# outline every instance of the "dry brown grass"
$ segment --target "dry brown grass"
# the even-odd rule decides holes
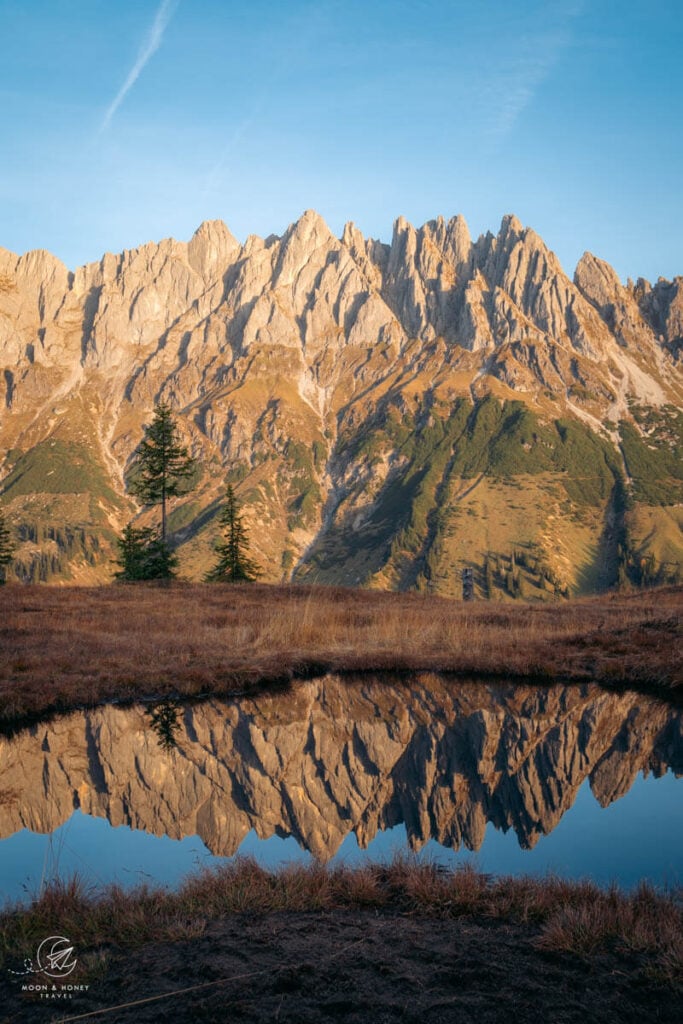
[[[345,589],[254,585],[141,584],[94,588],[0,587],[0,722],[52,711],[110,701],[169,695],[225,694],[265,683],[325,672],[425,670],[543,680],[583,681],[670,690],[683,684],[679,651],[683,588],[670,588],[545,605],[465,603],[412,593],[398,594]]]
[[[496,920],[533,927],[537,948],[589,958],[605,949],[641,955],[649,973],[664,983],[683,984],[683,910],[680,893],[661,894],[644,884],[628,895],[613,888],[605,892],[588,881],[574,882],[552,877],[492,878],[465,867],[454,871],[404,858],[387,865],[371,864],[358,868],[295,865],[272,873],[246,858],[189,877],[176,893],[144,887],[126,891],[114,886],[99,890],[89,889],[77,880],[52,884],[31,906],[9,908],[0,914],[0,968],[30,955],[46,934],[78,935],[86,972],[96,970],[111,944],[132,950],[151,942],[188,940],[203,934],[211,922],[229,915],[324,911],[363,907],[381,912]]]

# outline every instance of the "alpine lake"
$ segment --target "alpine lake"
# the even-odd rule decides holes
[[[591,685],[541,687],[461,680],[425,673],[409,679],[382,675],[330,676],[255,695],[191,704],[109,706],[74,712],[0,738],[0,898],[5,904],[32,899],[52,879],[77,875],[93,887],[115,882],[127,888],[143,883],[173,887],[188,873],[242,855],[272,869],[296,860],[354,864],[410,856],[453,867],[464,864],[494,875],[553,874],[631,889],[643,878],[661,888],[681,884],[683,839],[683,709],[635,692],[616,693]]]

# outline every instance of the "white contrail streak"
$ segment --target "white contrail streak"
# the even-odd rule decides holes
[[[152,56],[159,48],[162,42],[164,33],[180,0],[162,0],[148,34],[141,47],[135,62],[118,92],[106,112],[100,126],[100,131],[104,131],[109,125],[114,115]]]

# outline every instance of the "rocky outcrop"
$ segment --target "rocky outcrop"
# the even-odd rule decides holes
[[[653,286],[641,278],[635,286],[631,285],[631,290],[644,316],[663,344],[667,346],[674,358],[679,361],[683,345],[683,277],[676,277],[672,283],[662,278]]]
[[[377,495],[390,498],[396,471],[407,464],[405,451],[390,435],[370,454],[365,428],[387,418],[387,410],[402,408],[417,423],[447,418],[459,398],[476,405],[491,394],[502,402],[522,401],[542,423],[569,418],[591,434],[611,434],[615,462],[621,462],[619,425],[639,404],[659,413],[681,405],[683,378],[678,359],[683,329],[682,281],[622,285],[609,265],[586,253],[571,280],[539,236],[508,215],[497,232],[472,241],[463,217],[433,220],[417,229],[399,217],[390,245],[366,238],[350,223],[338,240],[315,211],[308,211],[280,237],[250,237],[241,245],[220,220],[203,223],[188,244],[167,238],[71,271],[45,251],[19,257],[0,249],[0,446],[9,453],[0,469],[5,504],[12,520],[89,530],[104,556],[100,569],[66,561],[64,573],[74,579],[103,577],[112,548],[102,524],[116,530],[135,509],[124,486],[128,463],[156,401],[168,401],[175,408],[187,440],[206,467],[202,487],[184,513],[176,542],[187,547],[189,572],[205,568],[212,538],[204,528],[229,471],[237,481],[260,539],[260,556],[273,580],[310,568],[310,552],[331,551],[360,499],[347,482],[383,475]],[[92,510],[78,521],[37,448],[54,442],[79,446],[80,458],[98,465],[103,480],[84,489]],[[395,514],[386,546],[372,585],[387,585],[396,573],[391,553],[412,517]],[[451,513],[438,505],[448,489],[437,487],[430,515]],[[433,540],[422,526],[422,563]],[[424,448],[422,471],[428,473],[435,452]],[[356,582],[338,563],[335,579]],[[367,521],[381,509],[367,501]],[[596,524],[591,544],[599,544],[601,526]],[[678,506],[675,487],[665,505]],[[585,565],[575,578],[593,578]],[[425,577],[424,563],[411,575]]]
[[[226,703],[215,701],[183,709],[174,749],[163,748],[145,710],[108,708],[72,714],[0,742],[0,835],[7,836],[24,827],[39,832],[52,831],[76,809],[139,829],[176,838],[197,834],[214,854],[232,855],[252,828],[262,838],[290,835],[322,861],[330,858],[352,831],[364,848],[379,831],[404,823],[413,849],[433,838],[449,847],[479,850],[489,821],[499,830],[514,829],[521,847],[530,847],[555,828],[586,780],[603,807],[627,792],[638,772],[683,772],[683,715],[635,694],[614,695],[592,686],[538,689],[448,682],[425,675],[409,684],[383,679],[343,680],[333,677],[298,685],[291,692]]]

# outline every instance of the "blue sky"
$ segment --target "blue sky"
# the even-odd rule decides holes
[[[400,214],[417,224],[440,215],[464,214],[474,235],[498,228],[502,215],[512,211],[541,234],[570,274],[585,248],[611,262],[622,278],[683,275],[683,6],[679,0],[409,0],[291,0],[0,0],[0,245],[17,252],[46,247],[72,266],[157,238],[189,238],[202,219],[222,217],[237,237],[281,232],[307,208],[317,208],[337,235],[351,219],[367,234],[390,241],[393,221]]]

